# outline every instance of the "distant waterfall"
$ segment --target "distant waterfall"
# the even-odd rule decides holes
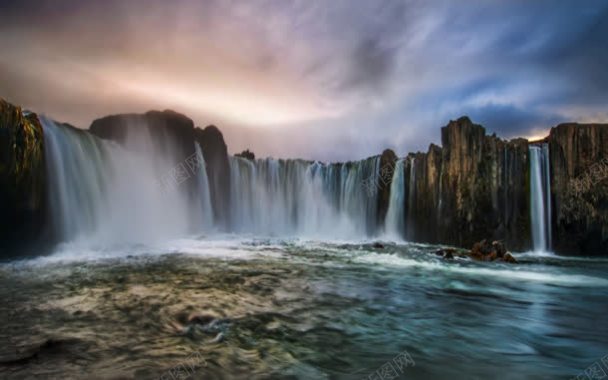
[[[531,217],[533,245],[535,251],[550,251],[551,247],[551,202],[550,179],[550,169],[548,144],[529,145],[530,161],[530,183]]]
[[[98,138],[85,131],[58,124],[42,118],[45,141],[45,150],[49,188],[50,216],[55,235],[60,241],[93,244],[108,244],[126,242],[145,242],[199,231],[204,227],[191,224],[193,220],[201,220],[201,210],[192,207],[187,192],[180,189],[175,181],[173,188],[167,189],[159,185],[162,179],[176,172],[176,165],[175,158],[162,155],[152,149],[128,150],[118,144]],[[151,146],[144,136],[136,139],[140,143],[145,142],[138,147]],[[210,202],[204,195],[203,209],[208,209]],[[203,177],[201,186],[207,186]]]
[[[405,219],[404,221],[405,201],[404,197],[405,193],[405,182],[404,159],[401,159],[396,162],[391,184],[389,204],[385,224],[386,232],[388,236],[400,239],[403,237]]]
[[[341,164],[324,164],[299,160],[260,159],[253,161],[238,157],[230,157],[231,181],[231,231],[270,235],[315,236],[338,238],[348,238],[368,236],[374,233],[376,228],[377,188],[373,184],[377,183],[379,168],[379,157]]]

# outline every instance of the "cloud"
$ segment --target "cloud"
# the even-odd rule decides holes
[[[330,2],[264,0],[249,2],[175,0],[82,2],[75,0],[13,0],[0,2],[0,96],[83,127],[102,114],[121,112],[141,112],[151,108],[173,108],[192,117],[199,126],[214,122],[225,130],[231,152],[250,147],[259,155],[298,156],[328,160],[355,158],[380,152],[388,146],[403,154],[408,150],[425,150],[429,142],[438,142],[440,126],[464,113],[503,137],[535,134],[560,121],[582,120],[605,121],[608,98],[608,3],[592,0],[577,4],[567,1],[481,1],[454,2],[337,0]]]

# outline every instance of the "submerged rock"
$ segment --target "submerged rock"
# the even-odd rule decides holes
[[[443,248],[436,251],[435,254],[444,258],[445,259],[454,259],[454,255],[456,254],[456,249],[452,248]]]
[[[188,324],[208,325],[209,324],[213,322],[216,318],[210,315],[202,314],[198,315],[193,315],[188,318]]]
[[[71,354],[75,356],[84,348],[85,344],[79,340],[75,339],[63,339],[50,338],[17,347],[4,346],[0,354],[0,366],[20,366],[28,364],[31,360],[38,360],[43,357],[51,357],[60,354]]]
[[[379,242],[375,242],[373,245],[373,248],[378,249],[383,249],[385,248],[384,244],[383,244]]]

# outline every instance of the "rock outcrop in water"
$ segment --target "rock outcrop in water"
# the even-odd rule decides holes
[[[481,241],[474,244],[469,254],[472,259],[480,261],[501,261],[509,263],[517,263],[517,260],[507,250],[505,246],[501,241],[495,241],[491,242],[485,239]]]
[[[411,180],[414,184],[411,190],[406,230],[409,240],[468,246],[489,236],[495,239],[503,239],[518,250],[530,247],[527,182],[528,178],[527,141],[523,139],[504,141],[494,135],[487,136],[483,127],[472,123],[469,118],[463,117],[442,128],[442,147],[431,144],[427,153],[418,153],[411,156],[409,172],[414,171]]]
[[[588,255],[608,254],[608,124],[582,124],[568,123],[552,128],[548,140],[550,151],[552,181],[551,185],[554,205],[553,236],[553,247],[556,252],[566,253],[577,252]]]
[[[38,239],[43,230],[45,209],[45,184],[44,143],[42,126],[36,114],[23,112],[20,107],[13,106],[0,98],[0,259],[4,252],[8,253],[18,248],[23,248]]]

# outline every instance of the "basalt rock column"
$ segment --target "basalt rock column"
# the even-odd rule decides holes
[[[555,252],[567,254],[579,253],[587,255],[608,255],[608,124],[584,124],[568,123],[552,128],[548,140],[550,152],[552,181],[551,186],[554,200],[553,225],[553,247]]]
[[[46,187],[45,185],[44,145],[43,130],[37,115],[23,112],[20,107],[13,106],[0,98],[0,259],[4,252],[14,252],[21,249],[31,247],[31,243],[38,240],[43,229],[44,225]]]
[[[521,138],[507,142],[494,136],[487,136],[483,127],[472,123],[469,118],[463,117],[442,128],[442,147],[431,144],[427,153],[410,154],[407,170],[409,176],[407,221],[406,232],[409,240],[468,246],[485,238],[503,239],[515,249],[522,250],[530,246],[527,200],[527,142]]]
[[[207,165],[207,171],[211,193],[211,197],[217,226],[224,229],[228,226],[230,219],[230,193],[231,189],[230,166],[228,155],[227,146],[220,130],[215,125],[211,125],[203,129],[196,128],[195,133],[195,138],[202,148]]]

